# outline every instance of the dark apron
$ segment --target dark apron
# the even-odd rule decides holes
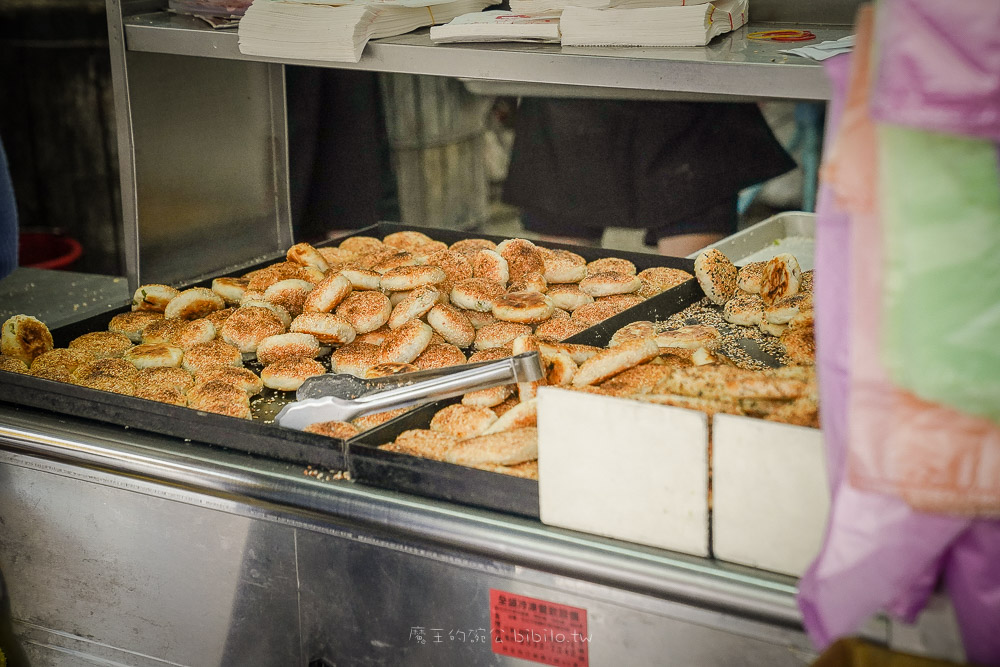
[[[780,175],[796,165],[778,142],[755,104],[741,103],[652,102],[524,98],[517,111],[515,140],[503,199],[532,213],[532,217],[549,217],[563,226],[603,228],[608,226],[665,230],[663,234],[718,231],[699,227],[698,218],[702,213],[719,208],[721,202],[732,202],[740,189]],[[568,228],[561,233],[580,236]]]

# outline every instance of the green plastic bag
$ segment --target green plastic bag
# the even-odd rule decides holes
[[[879,129],[880,157],[880,200],[885,236],[882,353],[893,382],[926,400],[935,401],[1000,423],[1000,174],[997,145],[989,141],[882,125]]]

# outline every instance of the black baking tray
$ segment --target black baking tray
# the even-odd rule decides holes
[[[437,410],[460,399],[452,399],[423,406],[352,438],[346,446],[352,479],[375,486],[535,518],[539,517],[537,481],[447,463],[380,449],[380,445],[391,443],[403,430],[426,429]],[[645,301],[570,338],[566,342],[604,346],[616,330],[635,320],[662,320],[704,297],[697,281],[692,279]],[[651,267],[664,266],[681,269],[693,274],[693,260],[591,247],[582,247],[544,242],[545,247],[569,249],[590,261],[604,257],[619,257],[633,262],[639,271]],[[441,230],[429,231],[425,229],[393,225],[391,230],[412,229],[429,233],[433,238],[450,243],[465,238],[486,238],[497,242],[509,237],[471,234]]]
[[[259,421],[242,420],[35,377],[0,371],[0,401],[22,405],[172,436],[292,463],[350,470],[356,482],[532,517],[538,517],[538,491],[534,481],[377,449],[408,428],[426,428],[433,414],[447,402],[422,407],[348,441],[287,429]],[[664,318],[701,296],[696,281],[692,280],[656,296],[573,337],[570,341],[603,346],[618,327],[635,320]],[[395,231],[422,231],[432,238],[450,244],[466,238],[485,238],[498,242],[510,237],[382,222],[316,245],[335,245],[349,236],[365,235],[381,238]],[[638,270],[658,266],[678,268],[693,273],[693,260],[641,253],[545,243],[546,247],[570,249],[590,261],[604,257],[619,257],[632,261]],[[113,315],[130,310],[127,303],[118,308],[53,330],[56,347],[64,347],[72,339],[87,332],[105,330]],[[236,276],[283,259],[281,254],[231,273]],[[210,280],[186,284],[181,287],[210,286]]]

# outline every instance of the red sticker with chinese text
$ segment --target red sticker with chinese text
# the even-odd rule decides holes
[[[590,636],[587,632],[587,614],[585,609],[558,604],[509,592],[490,589],[491,644],[494,653],[519,658],[557,667],[588,667]]]

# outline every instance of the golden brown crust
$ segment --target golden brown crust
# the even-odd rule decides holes
[[[497,433],[531,427],[537,425],[537,399],[520,399],[517,404],[504,411],[495,422],[488,427],[484,434]]]
[[[93,354],[97,358],[119,358],[134,345],[125,334],[110,332],[92,332],[79,336],[68,344],[69,349],[79,350]]]
[[[471,255],[475,255],[480,249],[485,249],[496,250],[496,244],[492,241],[485,239],[465,239],[455,242],[450,246],[450,250],[457,252],[467,257]]]
[[[379,447],[389,451],[443,461],[448,453],[457,443],[457,439],[449,434],[423,429],[415,429],[402,432],[394,442]]]
[[[195,382],[201,384],[213,381],[220,381],[225,382],[241,390],[249,396],[253,396],[261,392],[263,388],[262,380],[252,371],[246,368],[226,367],[216,367],[197,372],[195,376]]]
[[[492,281],[505,286],[510,279],[508,262],[498,253],[494,250],[488,249],[483,249],[471,257],[471,265],[474,277]]]
[[[324,272],[329,269],[329,264],[320,252],[309,243],[301,242],[290,247],[287,252],[286,259],[291,262],[303,266],[310,266]]]
[[[33,360],[29,371],[32,376],[63,382],[70,382],[72,373],[81,365],[97,359],[92,353],[82,350],[72,350],[64,348],[57,348],[44,353]]]
[[[670,329],[659,332],[656,336],[656,341],[660,348],[667,349],[683,349],[694,350],[703,347],[711,351],[717,349],[722,341],[722,334],[714,327],[707,325],[691,325],[675,329]]]
[[[361,342],[356,341],[333,351],[331,355],[331,363],[336,373],[349,373],[359,377],[364,377],[368,369],[380,363],[380,348],[372,344]]]
[[[599,273],[610,272],[618,273],[632,276],[636,276],[636,267],[631,261],[620,258],[612,257],[605,257],[592,261],[587,264],[587,276],[592,276]]]
[[[418,265],[419,261],[412,253],[405,251],[400,251],[382,258],[370,267],[370,269],[380,274],[384,274],[393,269],[401,267]]]
[[[545,267],[542,255],[533,243],[524,239],[509,239],[500,244],[497,249],[500,255],[507,261],[509,272],[510,281],[516,281],[531,273],[544,274]]]
[[[181,368],[161,367],[141,369],[136,380],[137,390],[151,391],[155,389],[172,389],[185,394],[194,384],[194,378],[189,372]]]
[[[189,320],[202,318],[212,312],[226,307],[226,303],[220,296],[210,289],[201,287],[196,287],[182,291],[169,302],[164,310],[164,316],[168,319],[180,319]]]
[[[652,393],[660,382],[671,376],[674,370],[671,366],[643,364],[624,371],[610,380],[603,382],[600,386],[611,395],[629,397],[641,394]]]
[[[290,329],[291,333],[300,333],[312,335],[322,345],[340,345],[352,342],[356,337],[356,332],[348,320],[342,316],[331,313],[323,313],[312,312],[301,314],[292,321]]]
[[[377,346],[381,346],[392,330],[386,324],[373,331],[363,334],[358,335],[355,339],[355,342],[371,344]]]
[[[461,440],[483,434],[491,425],[497,421],[497,415],[487,407],[473,407],[461,404],[453,404],[446,407],[436,413],[430,423],[430,429],[437,432],[447,433]]]
[[[690,280],[694,279],[694,275],[684,270],[668,267],[650,267],[638,273],[637,277],[654,285],[662,291],[670,289]]]
[[[261,379],[266,387],[273,389],[287,391],[296,391],[308,378],[325,374],[326,370],[322,364],[312,359],[304,358],[282,360],[264,367],[261,373]]]
[[[730,260],[720,251],[714,247],[700,253],[695,261],[695,275],[704,292],[712,302],[722,306],[736,291],[737,270]]]
[[[726,302],[723,308],[723,316],[726,321],[741,326],[756,326],[759,322],[764,313],[764,305],[760,296],[756,294],[736,294]]]
[[[340,274],[330,274],[318,283],[314,289],[308,293],[302,305],[302,313],[329,313],[349,295],[353,289],[351,281],[346,277]]]
[[[0,353],[20,359],[28,366],[35,358],[54,348],[53,340],[48,328],[44,323],[33,317],[26,315],[14,315],[4,322],[0,336]]]
[[[655,327],[652,321],[635,321],[617,330],[612,336],[608,343],[608,347],[615,347],[624,341],[650,337],[655,334]]]
[[[368,368],[363,377],[370,379],[413,372],[420,370],[416,365],[408,363],[387,362],[389,363],[381,363]]]
[[[587,277],[580,282],[579,286],[582,291],[596,298],[622,294],[630,294],[636,291],[641,287],[642,281],[636,275],[612,271],[605,271],[596,273],[588,273]]]
[[[458,309],[452,306],[444,304],[435,304],[427,314],[427,321],[433,329],[443,337],[445,341],[462,348],[470,347],[475,338],[476,330],[467,316]]]
[[[377,329],[387,322],[391,313],[391,307],[388,297],[376,291],[354,291],[336,308],[336,314],[340,315],[348,320],[358,334],[366,333]]]
[[[329,421],[312,424],[303,429],[306,432],[312,433],[338,439],[348,439],[357,435],[360,433],[360,429],[352,423],[340,421]]]
[[[561,341],[571,337],[587,329],[589,325],[571,318],[560,318],[554,317],[536,326],[535,335],[540,338],[557,341]]]
[[[244,419],[251,419],[249,400],[245,392],[226,382],[219,380],[214,380],[201,384],[197,384],[187,392],[188,407],[196,410]]]
[[[799,365],[815,365],[815,343],[813,327],[804,327],[798,328],[790,327],[781,334],[780,341],[784,347],[786,355],[790,362]]]
[[[179,347],[161,343],[154,344],[143,344],[133,347],[124,354],[123,359],[134,365],[139,369],[154,367],[178,367],[182,364],[183,350]]]
[[[214,324],[207,318],[201,318],[192,320],[184,320],[183,325],[171,333],[168,340],[169,344],[183,349],[187,349],[196,345],[210,341],[216,338],[217,333]]]
[[[795,257],[787,253],[783,253],[769,260],[762,271],[760,295],[766,305],[770,305],[783,298],[795,295],[798,291],[800,282],[801,270]]]
[[[221,297],[227,306],[232,306],[237,305],[241,301],[250,282],[248,278],[224,277],[220,277],[212,280],[212,284],[211,289]]]
[[[185,394],[177,389],[166,387],[149,387],[137,386],[134,395],[135,397],[183,407],[187,407],[187,399]]]
[[[266,289],[264,293],[264,300],[282,307],[293,317],[301,313],[308,295],[314,290],[315,286],[312,282],[299,279],[287,279],[276,282]]]
[[[729,366],[717,365],[677,369],[655,388],[657,392],[720,400],[759,399],[792,399],[807,395],[809,391],[809,383],[800,380],[762,371],[747,370]]]
[[[422,286],[414,289],[395,305],[389,317],[388,324],[391,329],[398,328],[410,320],[422,317],[428,313],[438,303],[439,293],[434,287]]]
[[[320,353],[320,346],[318,341],[314,336],[304,333],[287,333],[265,338],[259,345],[256,353],[258,361],[263,365],[267,366],[281,361],[300,358],[315,358]]]
[[[250,272],[243,277],[250,280],[246,287],[246,293],[254,292],[263,294],[272,285],[283,280],[294,279],[307,280],[310,276],[302,267],[290,262],[281,262]]]
[[[327,246],[316,248],[320,254],[330,267],[331,271],[335,271],[347,264],[353,262],[357,257],[357,253],[339,247]]]
[[[427,259],[428,265],[440,267],[446,273],[446,280],[453,283],[473,277],[473,269],[468,259],[460,253],[450,250],[440,250],[431,254]]]
[[[393,410],[361,416],[352,421],[353,424],[363,431],[370,429],[383,424],[410,411],[412,408],[399,408]]]
[[[581,364],[573,379],[573,386],[581,386],[598,384],[630,368],[648,361],[659,355],[660,351],[654,339],[650,338],[644,338],[624,342],[613,348],[601,351]]]
[[[285,327],[280,317],[269,309],[256,306],[240,306],[224,323],[220,332],[222,340],[238,348],[240,352],[249,353],[255,352],[259,343],[267,337],[280,334],[285,331]]]
[[[412,363],[428,346],[433,333],[431,327],[419,320],[412,319],[391,332],[381,347],[379,359],[380,363],[392,362],[403,363]]]
[[[543,254],[544,270],[543,276],[548,283],[563,284],[577,283],[586,277],[586,260],[578,254],[562,249],[551,250],[541,249]]]
[[[493,361],[513,356],[511,345],[507,345],[479,350],[470,355],[467,363],[476,363],[489,361]]]
[[[206,343],[194,346],[185,351],[182,363],[182,367],[192,373],[219,366],[234,366],[239,367],[243,366],[242,355],[238,348],[221,340],[217,339]]]
[[[500,321],[477,330],[474,345],[477,350],[507,346],[519,336],[532,333],[532,328],[527,325]]]
[[[739,289],[751,294],[759,294],[761,289],[761,284],[764,268],[767,262],[761,261],[749,263],[739,268],[737,275],[737,285]]]
[[[545,321],[552,315],[554,308],[552,301],[543,294],[532,291],[509,292],[494,301],[492,313],[498,320],[523,324],[534,324]]]
[[[593,326],[626,310],[636,304],[628,301],[617,301],[596,301],[593,303],[583,305],[572,311],[572,318],[588,326]],[[641,299],[636,298],[640,304]]]
[[[452,304],[460,308],[482,312],[491,311],[495,302],[505,294],[505,289],[503,285],[497,282],[481,278],[472,278],[454,283],[450,296]]]
[[[0,370],[14,373],[27,374],[29,373],[29,367],[23,360],[9,355],[0,354]],[[40,358],[45,355],[40,355]]]
[[[82,364],[75,369],[71,376],[71,382],[85,387],[127,395],[134,394],[139,371],[131,364],[119,358],[104,358]]]
[[[437,266],[427,265],[401,266],[386,271],[381,277],[380,286],[384,291],[407,291],[444,282],[447,276],[443,269]]]
[[[538,450],[537,443],[537,429],[533,427],[523,428],[485,435],[458,442],[446,452],[444,457],[447,462],[463,465],[480,465],[487,464],[514,465],[537,459]]]
[[[465,394],[462,399],[462,404],[474,407],[485,407],[492,408],[501,404],[514,393],[514,387],[510,385],[504,385],[478,390]]]
[[[383,243],[388,246],[405,250],[410,250],[417,248],[433,241],[430,237],[421,232],[413,231],[401,231],[388,234],[383,239]]]
[[[341,241],[338,247],[343,250],[358,255],[367,254],[381,250],[385,248],[385,244],[380,240],[374,237],[368,236],[359,236],[347,237]]]
[[[413,362],[419,369],[424,370],[460,365],[464,364],[468,361],[461,349],[454,345],[446,343],[430,344],[427,347]]]
[[[131,307],[133,311],[147,311],[163,313],[169,301],[181,293],[174,288],[163,284],[147,284],[139,287],[134,294]]]
[[[138,343],[142,341],[143,330],[151,323],[164,320],[163,313],[151,311],[129,311],[114,316],[109,323],[108,328],[109,331],[125,335],[134,343]]]

